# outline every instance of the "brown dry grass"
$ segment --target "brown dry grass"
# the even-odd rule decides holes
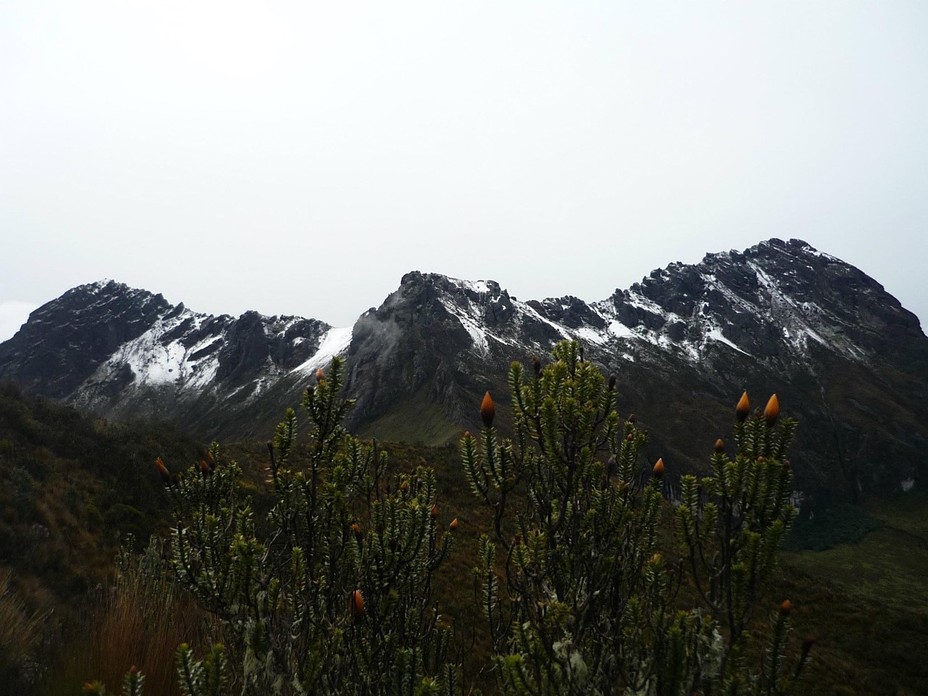
[[[65,657],[51,673],[43,693],[53,696],[62,696],[79,693],[81,684],[98,679],[115,689],[131,666],[137,666],[145,675],[145,696],[175,696],[179,693],[174,666],[176,648],[182,643],[188,643],[196,649],[209,645],[213,626],[191,598],[174,586],[168,577],[140,569],[141,561],[137,567],[122,570],[109,590],[104,591],[96,608],[85,612],[78,632],[62,652]]]
[[[50,612],[31,609],[12,585],[12,572],[8,569],[1,569],[0,574],[0,679],[5,686],[16,688],[26,688],[34,679],[40,666],[43,628]]]

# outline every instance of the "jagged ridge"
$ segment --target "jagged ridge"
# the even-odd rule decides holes
[[[678,470],[699,466],[697,433],[724,434],[732,401],[746,388],[755,395],[776,390],[803,420],[800,445],[807,459],[796,477],[805,488],[840,488],[846,498],[869,488],[889,490],[923,479],[928,460],[928,343],[916,319],[877,283],[859,270],[800,241],[771,239],[744,251],[709,254],[697,265],[672,264],[603,300],[587,303],[573,296],[521,302],[495,281],[467,281],[418,272],[406,273],[397,290],[348,329],[296,317],[266,317],[250,311],[237,318],[195,313],[158,295],[109,281],[80,286],[35,311],[16,337],[0,345],[0,374],[36,393],[70,401],[106,415],[155,415],[186,424],[205,437],[267,435],[285,404],[294,403],[316,369],[337,353],[348,355],[348,388],[357,401],[351,426],[364,434],[433,442],[452,440],[464,427],[478,427],[474,405],[488,387],[505,402],[504,376],[511,361],[546,355],[556,340],[579,339],[588,357],[618,375],[623,402],[654,431],[652,451]]]
[[[321,321],[290,316],[264,316],[250,310],[237,318],[193,312],[181,304],[173,305],[161,296],[109,280],[79,286],[37,309],[14,338],[0,345],[0,377],[12,378],[33,393],[58,398],[106,415],[160,417],[181,421],[200,420],[202,410],[213,411],[205,397],[239,411],[264,392],[286,381],[299,381],[347,346],[351,331],[336,329]]]

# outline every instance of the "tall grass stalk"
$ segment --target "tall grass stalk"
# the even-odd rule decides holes
[[[43,627],[50,612],[31,610],[21,596],[15,592],[12,583],[12,572],[8,569],[1,569],[0,574],[0,678],[4,687],[25,689],[33,685],[41,670],[41,644],[43,636]]]
[[[146,695],[154,696],[177,696],[179,692],[173,663],[177,646],[185,642],[195,646],[209,645],[211,628],[207,617],[184,591],[175,585],[161,556],[161,545],[154,541],[141,556],[124,550],[117,560],[117,573],[110,587],[103,591],[95,607],[85,612],[71,645],[62,649],[62,666],[52,672],[53,678],[42,693],[54,696],[79,693],[81,684],[101,678],[110,684],[118,684],[133,665],[145,672]]]

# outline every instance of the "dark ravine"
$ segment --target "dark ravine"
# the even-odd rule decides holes
[[[284,406],[295,402],[315,371],[337,353],[347,355],[347,388],[357,401],[350,425],[363,435],[438,443],[455,438],[463,429],[479,427],[476,405],[485,390],[491,389],[505,412],[507,365],[537,355],[544,358],[558,339],[579,339],[587,357],[618,377],[620,410],[635,413],[652,434],[647,456],[663,456],[671,474],[702,466],[717,436],[727,433],[733,404],[746,388],[758,407],[776,391],[785,410],[802,421],[793,464],[798,488],[808,495],[853,499],[868,493],[887,494],[928,484],[928,342],[916,317],[865,273],[798,240],[768,240],[742,252],[709,253],[698,265],[671,264],[603,301],[588,303],[572,296],[520,302],[494,281],[464,281],[412,271],[380,306],[363,314],[351,329],[337,329],[317,320],[246,313],[239,318],[198,314],[151,293],[111,282],[79,286],[35,311],[18,334],[0,346],[0,378],[11,379],[30,392],[59,399],[109,417],[156,416],[180,423],[202,438],[266,437]]]

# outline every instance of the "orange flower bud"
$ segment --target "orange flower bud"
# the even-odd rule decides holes
[[[661,478],[664,474],[665,468],[664,462],[662,458],[659,458],[653,467],[652,471],[652,475],[657,478]]]
[[[362,617],[365,613],[365,602],[362,593],[360,589],[356,589],[351,594],[349,598],[349,611],[353,617],[358,618]]]
[[[780,605],[779,610],[780,615],[784,617],[789,616],[793,607],[792,603],[789,599],[785,599]]]
[[[457,517],[452,520],[452,521],[449,526],[450,531],[454,531],[458,528],[459,524],[459,521]]]
[[[169,471],[160,457],[157,457],[155,461],[155,466],[165,485],[170,485],[172,481],[170,472]]]
[[[634,424],[637,422],[637,418],[635,414],[633,413],[628,416],[627,421],[630,423]]]
[[[776,422],[779,416],[780,410],[779,402],[776,394],[773,394],[770,398],[764,410],[764,416],[768,426],[773,426]]]
[[[357,523],[353,523],[350,527],[356,538],[359,543],[363,540],[363,532],[361,526]]]
[[[750,413],[750,403],[747,391],[744,391],[736,407],[736,415],[739,422],[744,422]]]
[[[541,369],[541,362],[539,356],[533,356],[532,360],[533,366],[533,371],[536,377],[540,375]]]
[[[205,460],[200,460],[199,464],[199,468],[201,473],[204,477],[211,473],[211,469]]]
[[[433,505],[430,511],[430,516],[432,519],[436,519],[438,517],[439,513],[439,509],[437,505]]]
[[[320,367],[315,372],[315,377],[317,382],[322,382],[325,378],[325,374],[324,370]]]
[[[723,453],[725,448],[725,442],[720,438],[716,440],[714,447],[716,453]]]
[[[484,396],[481,404],[480,411],[481,417],[485,427],[489,428],[492,427],[495,415],[495,404],[488,390]]]

